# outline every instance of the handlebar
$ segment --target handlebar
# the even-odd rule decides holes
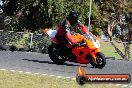
[[[81,44],[80,42],[81,46],[86,46],[86,44],[87,44],[85,40],[82,40]]]

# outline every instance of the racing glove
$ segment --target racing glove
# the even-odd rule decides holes
[[[76,43],[75,41],[74,46],[80,46],[81,44],[77,42]]]

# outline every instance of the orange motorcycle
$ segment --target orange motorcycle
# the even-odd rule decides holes
[[[97,38],[91,33],[88,34],[90,35],[82,35],[78,33],[72,35],[72,37],[73,37],[75,41],[79,43],[79,46],[72,46],[69,42],[68,44],[68,40],[64,39],[63,40],[62,42],[58,42],[55,36],[57,32],[56,30],[49,29],[45,29],[44,32],[50,37],[52,41],[51,45],[49,45],[48,52],[50,58],[54,63],[58,64],[62,64],[66,61],[74,62],[82,64],[88,64],[90,63],[93,67],[102,69],[105,65],[106,64],[106,60],[104,55],[100,50],[100,44]]]

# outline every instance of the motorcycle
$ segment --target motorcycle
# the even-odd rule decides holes
[[[79,43],[79,45],[77,46],[71,45],[68,41],[67,39],[62,37],[63,39],[63,41],[59,42],[56,37],[56,35],[57,31],[52,29],[45,29],[44,31],[50,38],[52,42],[50,46],[49,44],[48,51],[48,53],[51,60],[56,64],[62,64],[67,61],[72,62],[83,64],[88,64],[90,63],[93,67],[101,69],[105,66],[106,62],[105,56],[104,55],[101,51],[100,49],[100,45],[99,41],[96,36],[95,36],[91,33],[88,34],[90,35],[82,35],[78,33],[73,34],[72,36],[75,41]]]

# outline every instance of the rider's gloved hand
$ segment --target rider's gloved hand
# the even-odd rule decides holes
[[[76,46],[80,46],[80,43],[77,42],[73,45]]]

